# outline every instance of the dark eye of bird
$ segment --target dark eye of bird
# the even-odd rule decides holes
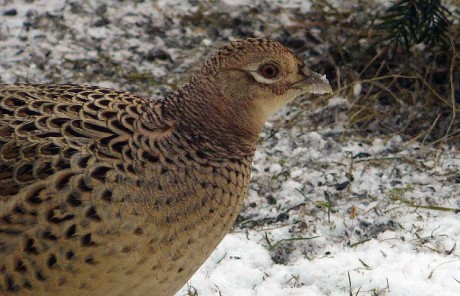
[[[260,74],[266,78],[273,79],[278,77],[280,72],[280,71],[277,65],[270,63],[265,63],[267,64],[263,64],[259,69]]]

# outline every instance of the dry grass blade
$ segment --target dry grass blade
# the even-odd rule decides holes
[[[350,100],[349,123],[345,132],[363,136],[400,134],[404,140],[422,141],[426,144],[436,145],[442,143],[458,144],[458,132],[460,128],[459,111],[459,82],[460,70],[459,65],[460,32],[458,23],[452,22],[445,36],[449,42],[440,42],[429,46],[411,45],[406,48],[387,46],[383,43],[375,42],[385,37],[385,30],[374,26],[381,14],[372,12],[385,10],[379,3],[371,2],[340,5],[324,0],[313,6],[321,16],[316,18],[323,20],[324,33],[320,37],[328,47],[328,57],[322,57],[321,66],[333,85],[337,85],[336,95],[345,97]],[[454,18],[457,14],[450,14],[443,10],[450,17]]]

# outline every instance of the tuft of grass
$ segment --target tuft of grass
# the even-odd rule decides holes
[[[420,204],[415,201],[411,200],[405,198],[405,194],[408,192],[412,191],[412,187],[409,183],[406,187],[396,188],[391,189],[388,193],[387,195],[392,201],[399,202],[409,207],[411,207],[417,209],[425,209],[430,210],[450,212],[459,213],[460,209],[458,208],[453,208],[437,206],[426,205]]]
[[[310,240],[320,237],[321,236],[304,237],[290,238],[286,239],[282,239],[274,243],[272,243],[268,237],[268,235],[266,231],[264,234],[264,238],[267,243],[267,249],[270,251],[274,250],[284,243],[295,241]]]

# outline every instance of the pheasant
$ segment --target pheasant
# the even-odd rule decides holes
[[[232,42],[218,50],[182,88],[165,98],[157,100],[146,99],[126,92],[93,86],[41,84],[0,85],[0,295],[174,295],[202,264],[230,229],[243,205],[250,177],[252,161],[261,127],[270,115],[293,98],[305,93],[332,93],[331,88],[326,78],[312,71],[288,49],[277,42],[264,39],[245,39]]]

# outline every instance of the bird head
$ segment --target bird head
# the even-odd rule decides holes
[[[292,99],[306,93],[320,94],[333,93],[328,81],[324,76],[314,72],[290,50],[278,42],[265,39],[245,39],[232,42],[218,50],[206,63],[199,72],[208,78],[219,91],[221,97],[215,104],[222,104],[221,100],[225,100],[225,105],[230,113],[246,113],[254,120],[257,125],[262,126],[268,117]]]

